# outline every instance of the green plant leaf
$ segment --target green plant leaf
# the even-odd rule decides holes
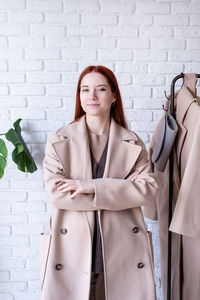
[[[6,166],[7,162],[5,157],[1,155],[0,156],[0,178],[2,178],[4,174],[4,170]]]
[[[19,170],[24,171],[22,172],[28,171],[26,172],[32,173],[37,170],[37,167],[24,141],[22,136],[21,135],[21,130],[20,123],[22,119],[18,119],[13,125],[15,129],[10,129],[5,135],[8,141],[10,141],[15,147],[15,148],[12,153],[12,157],[13,161],[17,164]]]
[[[6,159],[7,157],[8,151],[5,143],[3,139],[0,138],[0,152]]]

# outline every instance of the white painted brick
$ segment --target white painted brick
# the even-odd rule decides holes
[[[44,19],[42,13],[36,12],[38,13],[32,12],[19,12],[15,13],[13,12],[9,12],[8,17],[8,21],[14,23],[23,23],[27,24],[36,23],[41,23]]]
[[[7,258],[11,256],[12,254],[12,249],[10,248],[0,248],[0,257],[7,257]],[[0,273],[0,282],[1,280],[1,271]]]
[[[74,85],[72,86],[63,86],[59,85],[55,86],[51,85],[46,87],[46,91],[48,96],[59,96],[57,97],[64,96],[73,96],[74,98],[76,90],[76,89]]]
[[[15,108],[17,109],[13,109],[11,113],[11,117],[12,119],[16,119],[20,117],[23,119],[32,119],[34,120],[45,119],[45,111],[40,110],[36,110],[30,109],[32,110],[25,109],[21,109]]]
[[[38,279],[38,271],[21,270],[19,271],[11,271],[11,280],[14,281],[26,281]],[[31,299],[27,297],[28,298],[22,298],[25,299]]]
[[[7,98],[9,97],[4,97],[0,99],[0,107],[25,107],[26,105],[26,100],[27,99],[18,97],[14,98],[12,97]]]
[[[43,66],[42,62],[38,60],[32,61],[19,61],[14,60],[9,62],[9,69],[12,71],[41,71],[43,67]]]
[[[98,48],[96,49],[103,48],[115,48],[116,46],[116,41],[115,39],[99,38],[82,38],[82,46],[85,48]]]
[[[125,61],[128,60],[132,60],[133,58],[133,54],[132,50],[126,49],[120,49],[108,50],[110,51],[106,50],[102,49],[104,50],[100,50],[100,58],[106,60],[121,60]]]
[[[51,1],[45,0],[27,0],[27,9],[31,11],[49,11],[61,11],[62,9],[62,1],[60,0]]]
[[[171,37],[173,36],[173,32],[172,28],[168,27],[164,27],[160,26],[161,27],[155,26],[145,26],[140,28],[140,36],[143,37],[157,37],[161,38],[166,37]]]
[[[154,131],[156,127],[157,123],[158,122],[140,121],[132,121],[131,124],[131,130],[138,132],[143,132],[143,131],[145,132]]]
[[[46,41],[47,47],[52,48],[79,48],[81,44],[80,38],[78,37],[64,37],[61,39],[62,38],[52,37],[46,37]]]
[[[64,0],[64,11],[68,13],[70,11],[76,12],[80,12],[84,13],[84,12],[88,13],[89,12],[95,12],[99,11],[99,3],[95,0],[86,2],[82,1],[72,1]]]
[[[6,213],[11,211],[11,207],[9,203],[1,203],[0,201],[0,212],[2,213]]]
[[[126,118],[130,121],[128,122],[135,121],[152,121],[153,117],[153,116],[152,112],[148,111],[137,111],[129,110],[125,110],[125,114]]]
[[[29,217],[29,223],[32,224],[46,224],[48,221],[50,216],[46,213],[47,214],[40,214],[34,215],[30,214]]]
[[[190,15],[190,25],[200,25],[200,20],[199,15]]]
[[[0,259],[0,266],[1,270],[5,270],[10,269],[8,270],[16,269],[20,269],[24,268],[25,264],[23,260],[19,259],[15,259],[9,258],[9,260],[7,259]]]
[[[96,50],[84,49],[64,49],[63,52],[63,59],[74,60],[80,60],[85,59],[92,60],[97,58],[97,54]]]
[[[0,29],[0,34],[3,35],[25,35],[29,34],[29,27],[26,25],[8,24],[1,24]]]
[[[0,226],[0,234],[1,236],[6,235],[10,235],[11,231],[11,230],[10,226]],[[0,209],[1,213],[5,212],[1,210],[2,204],[0,201]]]
[[[28,105],[29,107],[42,108],[57,108],[62,106],[62,102],[61,98],[56,98],[34,97],[29,97],[28,100]]]
[[[172,6],[172,12],[175,14],[179,14],[184,15],[184,14],[188,15],[193,14],[193,15],[198,14],[200,13],[200,5],[198,0],[198,3],[173,3]]]
[[[88,62],[89,61],[85,60],[79,62],[79,66],[81,71],[89,65],[102,65],[106,67],[111,69],[113,72],[115,68],[115,63],[113,62],[100,59],[97,60],[99,61],[94,60],[96,61],[92,61]]]
[[[28,195],[28,201],[46,201],[47,199],[47,195],[46,191],[30,191]]]
[[[15,235],[25,235],[25,234],[29,235],[31,231],[31,234],[40,234],[42,232],[43,228],[43,227],[44,226],[40,225],[35,226],[37,225],[32,226],[28,225],[29,226],[18,226],[14,225],[12,229],[12,233]],[[27,256],[24,253],[23,251],[23,256]],[[40,204],[42,203],[37,203]],[[32,211],[31,209],[30,212]]]
[[[164,113],[164,111],[162,110],[158,111],[155,111],[154,114],[154,119],[155,121],[159,121],[163,115]]]
[[[123,98],[122,100],[124,109],[129,109],[133,108],[133,102],[131,98],[130,100],[127,96],[127,98]]]
[[[135,60],[138,61],[145,61],[149,62],[154,61],[162,61],[162,62],[167,60],[167,55],[166,51],[152,50],[145,50],[143,51],[135,51]]]
[[[153,18],[152,16],[144,15],[134,15],[133,17],[133,14],[120,14],[119,17],[119,24],[122,25],[142,26],[148,25],[152,25],[153,23]]]
[[[144,75],[135,75],[134,78],[134,85],[145,86],[151,86],[164,85],[165,81],[165,77],[160,75],[161,76],[152,75],[148,74],[146,75],[142,74]]]
[[[183,64],[179,63],[175,63],[163,62],[159,63],[155,62],[153,63],[149,63],[149,72],[154,74],[158,73],[159,74],[172,74],[176,73],[178,74],[182,72],[183,72]]]
[[[53,122],[49,121],[51,122],[45,121],[40,121],[39,123],[37,122],[31,122],[30,126],[30,130],[33,131],[43,131],[47,132],[51,131],[50,132],[55,130],[63,126],[63,121],[55,121]],[[35,175],[31,173],[31,177],[33,177],[32,175]]]
[[[11,292],[11,290],[16,291],[25,291],[23,290],[27,289],[27,283],[23,282],[13,282],[9,281],[11,282],[1,283],[0,284],[0,291],[10,290]]]
[[[40,292],[38,291],[22,291],[24,292],[19,292],[15,293],[15,300],[28,300],[26,299],[32,300],[39,299],[40,295]]]
[[[42,178],[43,179],[44,177],[44,173],[42,167],[41,169],[39,165],[38,168],[34,173],[28,173],[28,178],[32,179],[30,178],[36,179],[40,179]],[[44,143],[41,147],[41,152],[43,147],[43,151],[45,147]],[[43,146],[44,144],[44,148]]]
[[[39,96],[44,95],[44,87],[39,85],[13,85],[10,87],[10,91],[11,95],[18,96]]]
[[[7,282],[9,279],[9,272],[0,272],[0,282]]]
[[[77,62],[73,62],[59,61],[45,61],[45,70],[48,71],[58,71],[63,72],[61,71],[72,72],[77,71],[78,67],[78,66]]]
[[[23,256],[26,257],[33,257],[38,255],[38,249],[28,246],[28,247],[23,246]],[[21,257],[22,253],[22,252],[21,248],[16,248],[18,247],[14,248],[13,249],[13,257]]]
[[[122,62],[116,62],[116,71],[119,72],[127,72],[125,73],[129,72],[138,74],[139,73],[147,73],[148,68],[148,64],[146,63],[136,63],[128,62],[130,63]]]
[[[4,85],[1,86],[0,84],[0,96],[8,95],[8,86]]]
[[[68,24],[79,24],[80,22],[80,15],[75,13],[66,14],[62,13],[44,13],[45,19],[45,23],[50,24]]]
[[[27,194],[26,192],[10,191],[2,192],[1,190],[0,195],[0,201],[12,201],[10,202],[17,201],[26,201],[27,199]],[[16,171],[15,172],[16,174]]]
[[[137,37],[138,35],[138,29],[134,27],[131,25],[114,26],[112,25],[105,25],[104,27],[103,25],[104,31],[104,35],[107,37],[113,36],[116,37]]]
[[[200,28],[196,26],[191,27],[191,26],[189,27],[175,27],[174,30],[174,36],[176,37],[183,38],[181,39],[186,38],[199,38],[200,36]]]
[[[0,13],[0,23],[5,23],[7,19],[7,17],[6,13]]]
[[[30,31],[31,35],[36,36],[40,35],[55,36],[59,36],[61,37],[65,35],[66,27],[61,25],[58,26],[54,25],[30,25]]]
[[[28,236],[17,236],[11,235],[13,236],[4,236],[2,240],[2,238],[0,238],[0,245],[13,246],[19,246],[23,245],[27,246],[29,243],[29,241]]]
[[[20,202],[16,202],[12,204],[12,209],[14,213],[19,212],[44,212],[45,210],[45,203],[43,202],[39,202],[35,203],[29,202],[24,203]],[[32,230],[31,233],[32,234],[33,234]]]
[[[0,293],[0,297],[1,295],[2,299],[7,300],[13,300],[14,299],[12,294],[8,293]]]
[[[10,181],[9,180],[1,179],[0,184],[0,189],[3,190],[8,189],[10,186]]]
[[[27,37],[21,36],[10,36],[8,37],[9,47],[14,48],[28,48],[26,47],[38,48],[38,47],[40,48],[44,46],[44,42],[43,38],[39,36],[40,37],[34,36],[25,36]]]
[[[5,37],[0,37],[0,46],[3,47],[7,47],[7,38]]]
[[[132,76],[130,74],[116,73],[115,74],[115,75],[117,79],[119,85],[128,85],[132,83]]]
[[[0,114],[0,120],[8,120],[10,117],[10,112],[7,110],[5,110],[1,109]]]
[[[107,12],[114,13],[127,13],[134,12],[135,10],[135,5],[136,4],[127,2],[125,6],[123,2],[119,3],[115,2],[111,3],[107,2],[101,2],[101,12],[104,12],[109,13]]]
[[[195,49],[199,50],[200,48],[200,39],[188,39],[187,42],[187,49]]]
[[[81,37],[84,36],[100,36],[102,32],[102,28],[101,27],[97,25],[93,25],[92,27],[89,25],[70,25],[67,27],[69,35],[81,36]]]
[[[0,55],[1,59],[22,59],[23,57],[23,51],[20,49],[15,49],[1,48],[0,51]]]
[[[28,285],[28,289],[29,291],[36,290],[40,290],[41,284],[40,280],[35,280],[33,281],[29,281]]]
[[[61,74],[59,73],[51,73],[43,72],[41,73],[35,72],[33,73],[28,73],[27,76],[27,82],[30,83],[42,83],[40,84],[47,83],[60,83],[61,81]]]
[[[139,38],[119,38],[118,41],[118,46],[119,48],[123,48],[140,49],[146,49],[150,48],[150,41],[149,39]]]
[[[166,3],[137,3],[136,6],[136,14],[169,14],[170,10],[170,5]]]
[[[43,181],[41,180],[27,180],[23,179],[25,180],[13,180],[11,183],[11,188],[15,189],[24,190],[32,190],[36,189],[37,190],[41,190],[43,187]]]
[[[152,39],[151,42],[152,49],[185,49],[185,41],[183,40],[178,39],[164,38],[160,38],[158,39]]]
[[[168,15],[156,15],[158,16],[154,16],[154,19],[155,25],[164,26],[168,26],[166,25],[172,26],[176,26],[176,25],[180,26],[189,25],[189,17],[187,16]]]
[[[67,119],[72,119],[74,115],[74,111],[66,110],[60,110],[62,111],[55,110],[57,111],[53,110],[52,111],[48,111],[47,116],[48,120],[63,120],[63,121]]]
[[[25,49],[25,57],[29,59],[59,59],[61,58],[61,54],[59,50],[57,49],[53,49],[35,48],[31,48],[29,49]]]
[[[25,0],[9,0],[11,1],[0,0],[0,10],[20,10],[25,8]]]
[[[111,24],[117,24],[117,16],[115,15],[108,14],[102,13],[104,14],[84,14],[82,18],[82,22],[84,25],[87,24],[91,25],[96,24],[94,25]]]
[[[151,95],[151,88],[147,87],[142,87],[144,88],[139,87],[129,86],[122,86],[120,89],[122,96],[123,97],[131,97],[129,96],[136,97],[150,97]]]
[[[200,63],[185,63],[184,66],[184,73],[199,73],[200,67]]]
[[[160,109],[162,108],[162,104],[164,104],[164,98],[162,99],[155,99],[154,97],[153,102],[151,98],[146,99],[140,98],[135,98],[134,101],[134,109]]]
[[[35,258],[30,258],[32,259],[28,258],[27,261],[27,268],[31,270],[38,270],[38,257],[33,257]]]
[[[76,71],[76,73],[70,72],[71,73],[67,72],[65,73],[63,73],[62,76],[62,83],[65,84],[74,84],[72,83],[76,84],[78,81],[79,75]]]
[[[178,51],[169,51],[169,61],[173,61],[180,62],[178,61],[185,62],[192,62],[197,61],[195,62],[200,62],[199,50],[192,50],[182,51],[176,50]]]
[[[0,73],[0,82],[3,83],[23,83],[25,82],[25,78],[24,74],[16,73],[4,72],[6,73],[1,72],[3,73]]]

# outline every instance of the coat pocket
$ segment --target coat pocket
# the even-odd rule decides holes
[[[39,268],[40,274],[41,286],[41,290],[42,290],[45,278],[49,253],[51,241],[51,235],[43,233],[41,233],[39,237]]]

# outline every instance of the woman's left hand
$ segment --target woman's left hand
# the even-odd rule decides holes
[[[58,182],[62,184],[58,186],[57,189],[59,191],[62,193],[65,193],[69,191],[76,191],[69,196],[73,199],[74,198],[78,195],[84,193],[94,193],[95,191],[94,186],[94,182],[91,178],[91,180],[74,180],[62,178],[60,178],[59,177]]]

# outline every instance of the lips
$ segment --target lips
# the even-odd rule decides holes
[[[87,106],[95,107],[101,105],[99,104],[87,104]]]

